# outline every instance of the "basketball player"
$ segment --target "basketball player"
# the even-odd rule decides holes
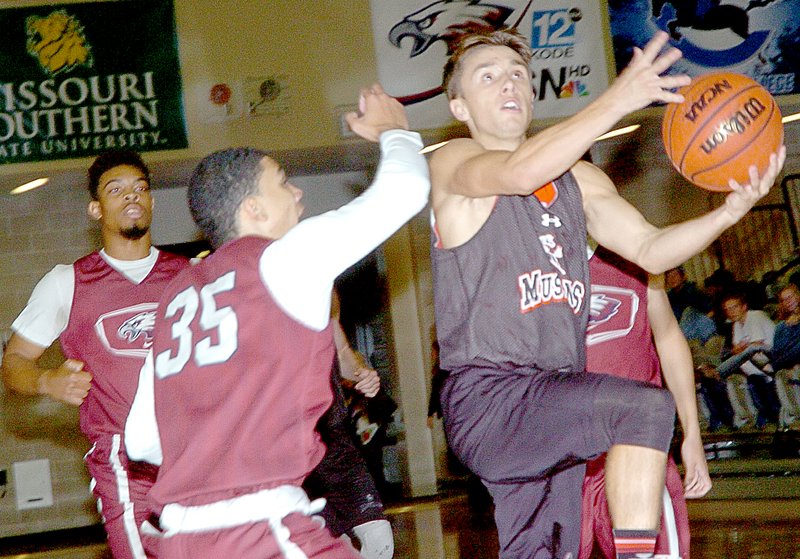
[[[189,205],[195,220],[216,250],[213,254],[180,275],[162,297],[157,313],[153,347],[140,376],[140,386],[126,428],[129,455],[160,465],[158,479],[150,494],[163,534],[160,554],[171,559],[203,557],[270,558],[359,557],[349,544],[335,538],[310,516],[319,512],[322,503],[310,502],[300,485],[326,451],[314,427],[332,401],[330,375],[335,349],[330,323],[331,291],[335,277],[378,245],[426,205],[430,185],[419,135],[408,131],[403,107],[376,84],[360,96],[361,115],[350,114],[347,118],[352,130],[367,140],[380,141],[383,159],[372,187],[344,208],[299,222],[302,192],[290,183],[277,163],[261,151],[245,148],[223,150],[206,157],[196,168],[189,187]]]
[[[391,527],[384,513],[384,508],[374,480],[360,451],[354,444],[352,430],[341,384],[341,378],[355,383],[354,389],[372,399],[380,390],[380,380],[376,371],[369,366],[363,356],[352,348],[338,320],[338,311],[334,310],[332,320],[332,325],[337,357],[334,361],[331,382],[334,396],[332,404],[318,423],[317,430],[326,446],[325,456],[304,482],[303,487],[311,499],[322,497],[327,501],[320,514],[331,534],[349,543],[351,537],[358,539],[360,555],[367,559],[392,559],[394,544]],[[338,299],[334,297],[333,309],[338,309]]]
[[[22,394],[41,395],[80,407],[80,427],[92,446],[85,458],[113,557],[117,559],[153,557],[153,550],[143,545],[138,528],[148,514],[145,496],[155,479],[155,471],[150,465],[129,463],[125,451],[123,434],[124,424],[135,393],[138,376],[150,343],[157,301],[167,284],[189,262],[184,258],[152,248],[150,231],[153,203],[151,195],[149,170],[137,153],[122,151],[103,154],[96,159],[89,170],[89,215],[99,222],[103,248],[78,260],[72,265],[58,265],[41,279],[34,290],[28,304],[12,325],[14,331],[3,359],[3,377],[7,387]],[[57,369],[42,369],[36,362],[57,337],[67,360]]]
[[[647,272],[599,246],[590,256],[591,301],[587,335],[587,367],[588,371],[622,375],[630,379],[662,386],[662,370],[668,388],[674,397],[683,434],[681,453],[686,472],[683,485],[675,461],[669,456],[667,463],[663,510],[655,552],[657,557],[665,559],[688,559],[690,534],[685,498],[700,498],[710,490],[711,484],[700,434],[694,384],[694,373],[691,352],[675,318],[665,292],[663,275],[648,277]],[[604,558],[613,559],[615,551],[607,501],[605,497],[604,466],[605,458],[601,457],[589,462],[583,484],[583,509],[580,559],[589,559],[595,540]]]
[[[606,481],[618,557],[647,557],[652,554],[659,517],[665,465],[674,419],[674,404],[669,391],[611,376],[585,374],[585,332],[588,309],[588,276],[585,246],[587,229],[594,239],[652,273],[660,273],[697,253],[741,217],[768,192],[785,159],[785,148],[773,157],[763,178],[752,168],[749,185],[735,184],[721,207],[701,217],[660,230],[651,225],[619,195],[610,180],[590,163],[576,162],[598,137],[625,115],[655,102],[680,102],[684,98],[670,90],[690,82],[687,76],[660,76],[681,54],[673,49],[659,56],[668,36],[660,32],[643,50],[636,49],[628,67],[598,99],[574,116],[528,139],[533,107],[529,46],[521,36],[504,30],[467,36],[445,65],[444,84],[453,116],[467,125],[472,137],[454,140],[435,152],[430,162],[435,236],[432,251],[436,320],[442,367],[451,372],[442,391],[445,430],[458,458],[481,478],[493,496],[502,558],[576,557],[579,549],[581,488],[586,460],[607,452]]]

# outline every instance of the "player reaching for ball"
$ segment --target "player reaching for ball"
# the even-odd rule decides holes
[[[675,48],[659,55],[669,37],[661,32],[642,50],[636,48],[629,66],[599,98],[574,116],[527,139],[534,99],[528,63],[532,54],[524,38],[511,30],[466,35],[445,66],[444,85],[452,114],[469,128],[471,138],[455,139],[434,153],[430,162],[435,235],[432,251],[436,324],[442,368],[452,372],[442,387],[441,400],[447,437],[459,459],[481,478],[493,496],[502,558],[536,559],[577,557],[580,534],[581,484],[586,460],[607,452],[607,491],[618,557],[652,557],[659,518],[665,466],[675,415],[673,399],[665,389],[612,376],[585,373],[585,333],[588,313],[589,283],[585,249],[586,229],[598,242],[650,272],[658,274],[689,259],[737,221],[768,192],[785,160],[785,148],[773,155],[763,176],[751,168],[747,184],[735,184],[721,207],[692,220],[660,229],[647,222],[617,191],[604,172],[579,159],[597,138],[625,115],[656,102],[683,102],[683,97],[670,90],[690,83],[687,76],[661,76],[681,55]]]

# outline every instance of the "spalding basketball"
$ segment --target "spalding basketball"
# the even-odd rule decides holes
[[[734,73],[711,73],[697,77],[691,84],[678,91],[686,98],[682,104],[668,104],[662,124],[662,136],[667,155],[678,172],[695,185],[709,190],[723,192],[730,191],[728,181],[732,178],[741,184],[749,183],[749,166],[756,165],[761,175],[767,170],[770,154],[777,152],[783,142],[783,127],[779,107],[769,92],[749,77]]]

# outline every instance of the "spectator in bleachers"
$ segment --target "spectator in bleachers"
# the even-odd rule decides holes
[[[688,280],[684,268],[681,266],[665,271],[665,283],[670,304],[677,320],[680,321],[686,308],[691,306],[703,312],[707,312],[711,310],[711,302],[705,294],[699,289],[695,283]]]
[[[727,393],[726,382],[720,379],[716,369],[722,361],[721,356],[725,341],[724,337],[717,333],[715,323],[710,317],[690,305],[683,312],[679,326],[689,342],[696,374],[696,383],[698,402],[698,409],[704,420],[709,431],[714,432],[724,428],[733,428],[733,413]]]
[[[778,315],[781,320],[776,326],[771,354],[771,366],[775,372],[776,389],[781,405],[779,424],[781,428],[788,429],[797,428],[800,421],[800,377],[800,289],[797,285],[790,283],[778,292]]]
[[[752,425],[758,428],[762,428],[771,423],[777,423],[780,406],[773,378],[764,370],[769,361],[767,353],[772,349],[775,325],[762,310],[750,310],[745,295],[739,291],[725,295],[722,301],[722,307],[728,320],[732,323],[732,335],[730,356],[716,368],[720,378],[727,380],[729,398],[735,414],[734,424],[737,428]]]

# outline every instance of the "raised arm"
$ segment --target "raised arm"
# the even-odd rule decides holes
[[[727,196],[723,205],[699,217],[662,228],[658,228],[647,222],[641,214],[618,194],[614,185],[604,173],[593,165],[583,162],[576,164],[573,171],[582,192],[588,231],[599,243],[654,274],[659,274],[684,262],[704,249],[724,231],[742,218],[756,203],[768,193],[785,162],[786,152],[783,146],[779,153],[771,155],[769,168],[761,177],[754,165],[750,170],[750,183],[745,186],[732,182],[733,191]]]
[[[633,57],[628,66],[604,93],[593,102],[573,116],[532,136],[517,147],[504,149],[504,146],[481,146],[477,141],[464,139],[451,142],[436,152],[431,161],[435,206],[439,195],[457,195],[474,198],[505,194],[514,195],[525,195],[563,174],[588,150],[598,136],[606,132],[623,117],[654,102],[682,102],[684,98],[671,90],[691,82],[688,76],[661,75],[682,56],[679,50],[673,48],[660,55],[669,38],[665,32],[658,32],[643,50],[635,48]]]
[[[692,356],[687,342],[670,307],[664,286],[663,275],[651,277],[648,289],[648,315],[665,382],[675,401],[678,416],[683,432],[683,439],[681,453],[685,471],[684,481],[685,497],[690,498],[698,498],[703,496],[712,488],[699,427]]]
[[[356,131],[368,139],[380,139],[381,159],[374,181],[363,194],[343,207],[302,221],[282,238],[272,243],[265,251],[260,264],[265,283],[287,312],[305,325],[320,330],[328,325],[333,281],[343,271],[383,242],[427,204],[430,187],[427,164],[423,155],[418,154],[423,146],[419,134],[405,130],[405,114],[398,102],[384,93],[380,86],[375,86],[362,92],[361,106],[363,114],[350,116],[348,120]]]

